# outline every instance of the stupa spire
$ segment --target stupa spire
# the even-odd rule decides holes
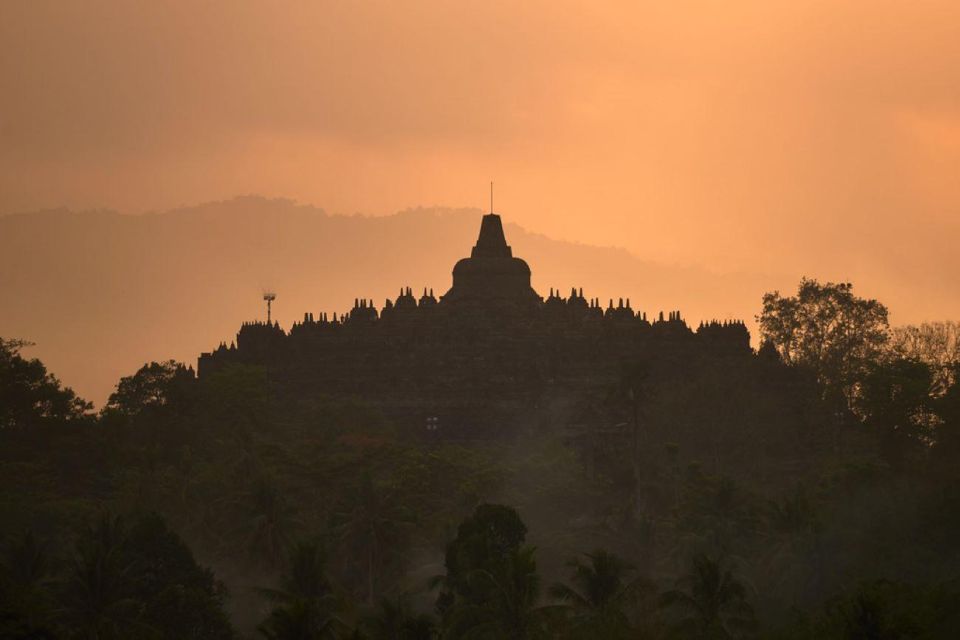
[[[483,216],[480,232],[476,245],[472,248],[471,257],[476,258],[512,258],[512,251],[506,242],[501,219],[499,215],[491,213]]]

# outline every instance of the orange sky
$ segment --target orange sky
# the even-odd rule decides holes
[[[63,206],[138,212],[250,193],[290,197],[339,213],[385,214],[415,205],[486,206],[488,179],[497,181],[497,208],[511,221],[557,238],[622,246],[647,259],[733,271],[806,274],[831,279],[852,279],[912,321],[960,313],[960,1],[697,2],[437,1],[161,2],[33,0],[4,4],[0,24],[0,213]]]

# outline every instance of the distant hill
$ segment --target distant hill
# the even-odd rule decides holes
[[[42,358],[55,374],[85,397],[101,405],[120,377],[131,373],[146,361],[173,358],[194,364],[198,354],[232,338],[241,322],[266,315],[260,294],[267,287],[278,292],[273,315],[286,328],[306,311],[348,311],[356,297],[372,298],[379,307],[403,286],[432,288],[439,297],[450,285],[454,261],[469,254],[479,228],[481,210],[415,209],[384,217],[336,216],[286,200],[244,197],[139,216],[100,211],[75,212],[58,210],[0,217],[0,336],[25,338],[37,344],[26,353]],[[531,266],[534,286],[542,296],[555,286],[566,295],[573,286],[582,287],[587,297],[630,298],[633,307],[651,314],[679,308],[691,324],[709,318],[742,318],[751,326],[763,292],[775,288],[793,289],[799,276],[719,275],[700,269],[654,264],[622,250],[556,241],[509,224],[510,212],[503,212],[508,242]]]

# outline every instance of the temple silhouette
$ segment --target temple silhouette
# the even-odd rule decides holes
[[[545,299],[531,287],[531,269],[507,244],[500,216],[492,213],[483,216],[478,239],[469,256],[455,263],[451,288],[437,299],[430,288],[417,297],[409,286],[401,288],[398,296],[378,310],[372,300],[357,298],[350,312],[332,315],[308,313],[287,332],[276,323],[250,322],[242,324],[234,342],[199,356],[198,374],[202,382],[230,365],[255,365],[264,367],[279,389],[291,392],[361,397],[400,425],[456,432],[503,428],[530,415],[549,396],[614,383],[624,363],[670,354],[706,353],[723,357],[739,357],[752,355],[748,330],[742,321],[705,323],[693,331],[675,310],[652,319],[633,310],[629,299],[610,300],[605,308],[597,298],[588,299],[575,286],[566,297],[551,289]]]

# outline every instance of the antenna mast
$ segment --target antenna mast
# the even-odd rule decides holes
[[[276,299],[276,294],[272,292],[265,292],[263,295],[263,299],[267,304],[267,325],[271,324],[271,305],[272,301]]]

